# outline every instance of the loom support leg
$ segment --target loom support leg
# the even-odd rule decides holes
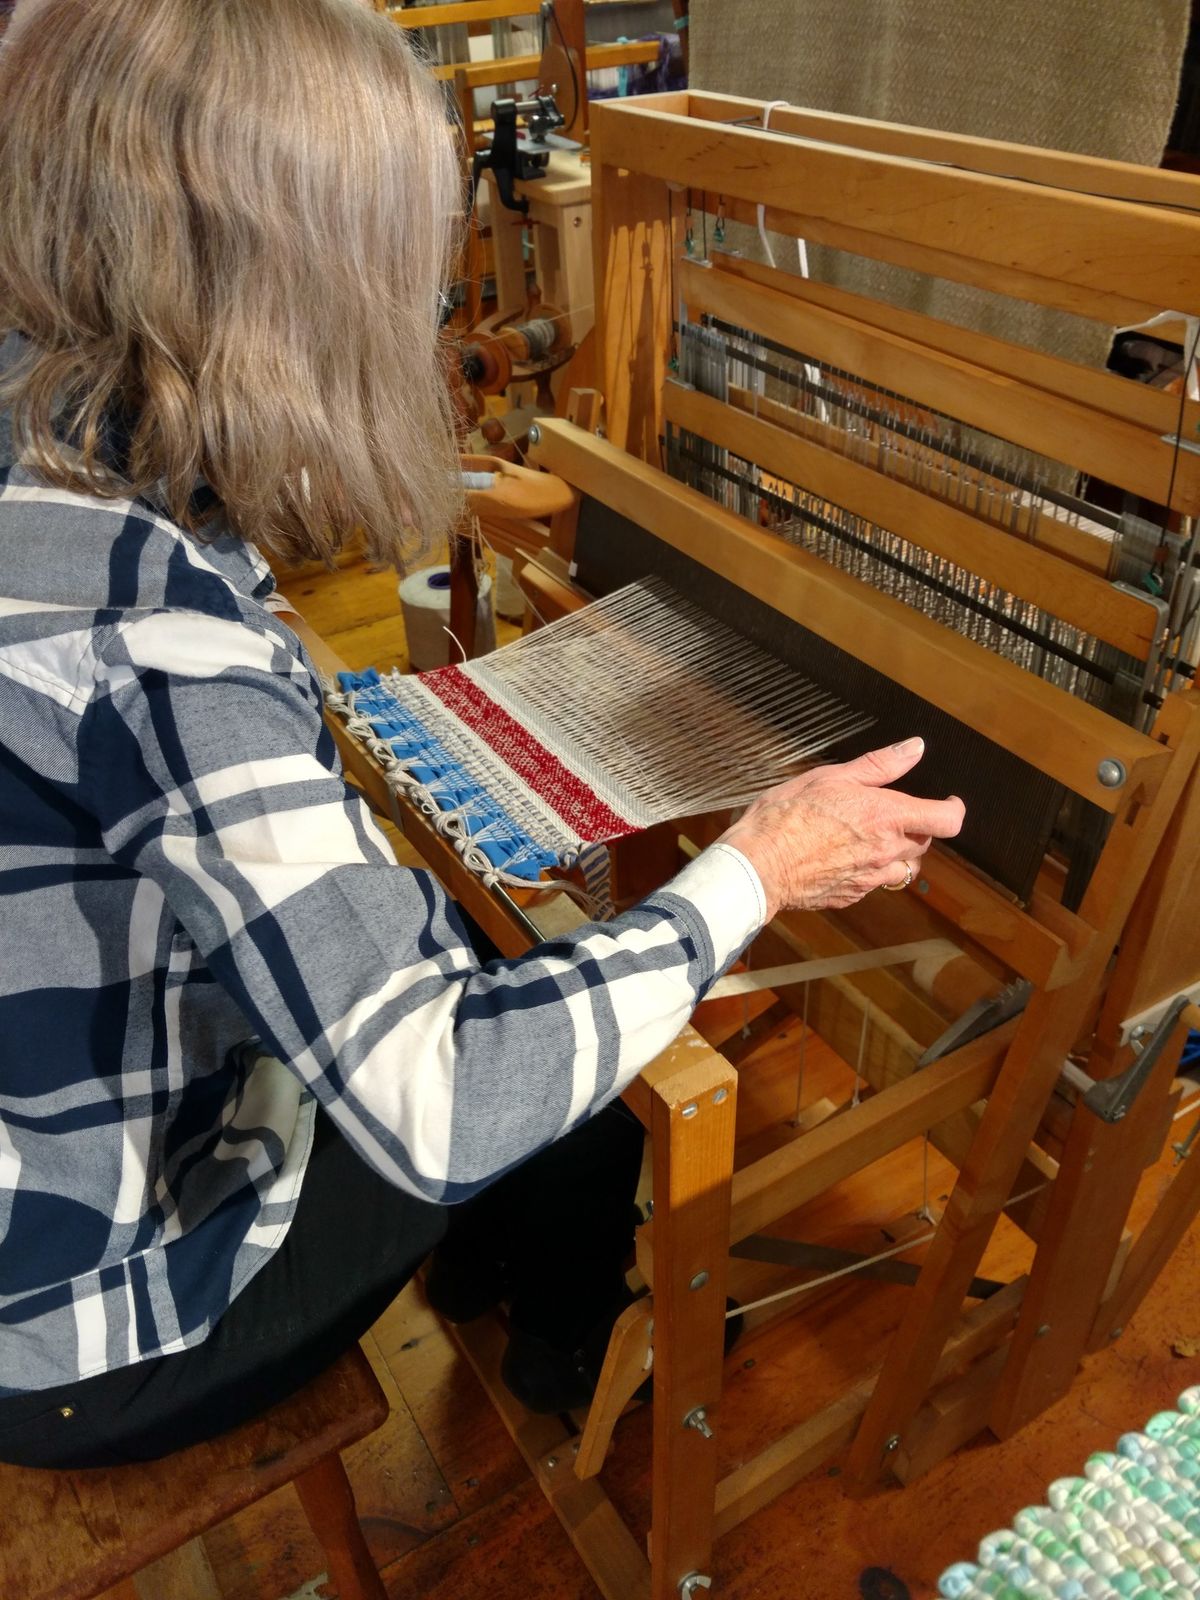
[[[1162,1131],[1164,1102],[1186,1034],[1186,1024],[1180,1023],[1125,1119],[1114,1124],[1103,1120],[1079,1102],[1075,1111],[1011,1351],[989,1414],[989,1426],[1001,1437],[1008,1437],[1068,1391],[1085,1350],[1089,1333],[1107,1283],[1143,1168],[1156,1158]]]
[[[479,598],[478,576],[475,559],[475,542],[470,525],[458,529],[451,535],[449,544],[450,586],[450,630],[464,653],[465,659],[472,659],[476,650],[476,626]],[[450,660],[456,659],[452,641]]]
[[[736,1073],[716,1051],[700,1046],[693,1059],[656,1083],[650,1097],[656,1236],[653,1290],[655,1372],[652,1479],[651,1600],[677,1600],[687,1579],[711,1575],[718,1458],[717,1434],[722,1378],[731,1181],[736,1109]]]

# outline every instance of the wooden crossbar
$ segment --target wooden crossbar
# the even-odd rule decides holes
[[[720,1480],[717,1486],[715,1536],[719,1538],[813,1471],[818,1469],[850,1443],[869,1402],[877,1374],[870,1375],[829,1405]],[[955,1369],[994,1350],[1010,1332],[1020,1308],[1026,1280],[1017,1279],[988,1300],[966,1312],[948,1341],[934,1377],[934,1384],[945,1381]]]
[[[723,274],[782,291],[806,305],[855,321],[1016,381],[1157,433],[1173,430],[1180,415],[1180,397],[1140,382],[966,327],[813,279],[804,278],[744,257],[717,253],[712,262]],[[1183,407],[1184,433],[1193,434],[1200,419],[1200,402],[1185,399]]]
[[[1096,157],[812,109],[786,105],[771,107],[769,130],[859,149],[964,168],[1041,185],[1191,211],[1196,208],[1195,182],[1187,175]],[[762,101],[692,90],[688,100],[689,114],[700,120],[762,124]]]
[[[437,64],[433,69],[433,76],[442,81],[458,80],[460,73],[462,85],[469,90],[537,79],[540,71],[541,55],[523,54],[482,62]],[[645,65],[658,60],[660,46],[657,40],[640,40],[620,43],[588,45],[586,56],[586,71],[595,71],[629,65]]]
[[[1104,534],[1068,522],[1047,505],[1042,508],[1037,527],[1037,546],[1086,571],[1107,575],[1112,562],[1113,548],[1111,539]],[[800,410],[739,384],[728,383],[726,402],[737,410],[748,412],[790,432],[842,453],[845,439],[838,429],[812,413]],[[894,454],[890,465],[892,481],[918,483],[921,469],[920,457],[914,453],[911,457]]]
[[[657,108],[650,96],[614,115],[612,106],[597,105],[593,119],[593,148],[597,162],[728,198],[786,209],[805,219],[813,238],[822,220],[1022,274],[1043,289],[1026,297],[1057,304],[1063,285],[1188,314],[1200,314],[1200,285],[1193,267],[1200,249],[1200,217],[1069,191],[1059,192],[986,173],[943,167],[901,156],[779,138],[737,127],[721,126]],[[1130,253],[1127,241],[1136,231],[1140,248]]]
[[[460,0],[456,3],[390,9],[387,14],[392,22],[407,30],[472,22],[498,20],[521,16],[536,16],[538,9],[538,0]]]

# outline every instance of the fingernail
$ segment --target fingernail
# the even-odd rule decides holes
[[[919,737],[913,737],[894,744],[892,748],[895,753],[903,755],[913,754],[923,749],[924,745],[923,739]]]

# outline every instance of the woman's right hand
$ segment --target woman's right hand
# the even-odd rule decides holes
[[[763,793],[723,835],[723,841],[738,849],[756,869],[767,899],[768,917],[783,909],[839,908],[853,904],[875,888],[903,886],[934,838],[952,838],[961,830],[965,805],[957,796],[940,801],[917,798],[887,788],[915,766],[924,752],[924,742],[916,737],[842,764],[820,766]]]

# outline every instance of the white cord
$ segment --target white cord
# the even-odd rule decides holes
[[[726,1321],[788,1298],[811,1291],[828,1283],[862,1271],[877,1263],[883,1262],[934,1239],[938,1230],[935,1229],[895,1247],[817,1278],[743,1305],[736,1306],[726,1312]],[[1037,1194],[1050,1185],[1048,1180],[1020,1194],[1012,1197],[1006,1202],[1006,1208],[1016,1205]]]
[[[765,203],[757,205],[757,217],[758,231],[768,265],[773,269],[777,266],[765,225]],[[800,276],[806,280],[810,277],[806,241],[802,238],[797,238],[797,255]],[[784,108],[790,103],[784,100],[774,100],[763,108],[762,125],[764,131],[769,131],[770,117],[776,109]],[[816,365],[805,363],[805,375],[815,390],[820,381],[820,371]],[[817,416],[822,423],[828,423],[828,412],[824,401],[817,398]]]
[[[757,207],[757,220],[759,233],[767,263],[772,268],[777,266],[765,227],[765,203],[760,203]],[[769,103],[764,107],[762,115],[762,126],[764,131],[769,131],[770,118],[774,110],[786,107],[789,102],[782,100],[777,100]],[[806,265],[802,265],[803,276],[807,276]],[[803,253],[803,242],[800,247]]]
[[[858,1053],[855,1069],[855,1085],[851,1105],[857,1107],[861,1101],[861,1092],[863,1085],[863,1067],[870,1015],[869,1007],[863,1007]]]
[[[809,1033],[808,1025],[810,984],[805,982],[803,988],[802,1031],[800,1045],[796,1101],[793,1126],[799,1126],[802,1114],[805,1080],[806,1056]]]

